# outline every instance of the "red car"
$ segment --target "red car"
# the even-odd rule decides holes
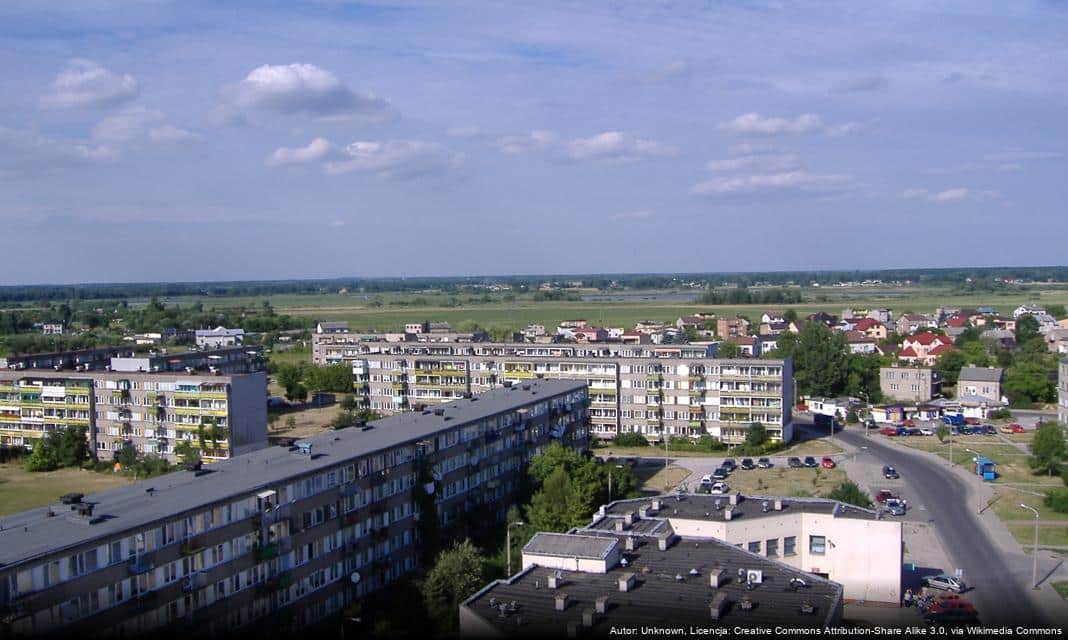
[[[821,461],[821,467],[828,469],[833,469],[836,465],[834,461],[829,457],[823,457]]]
[[[879,430],[880,434],[888,436],[896,436],[898,433],[896,428],[892,428],[886,427],[888,428],[883,428]]]
[[[877,502],[883,503],[890,499],[901,499],[889,489],[883,489],[878,491],[875,497]]]
[[[1001,431],[1004,433],[1016,434],[1025,433],[1025,429],[1019,424],[1014,423],[1009,425],[1001,427]]]
[[[914,421],[911,419],[907,419],[903,421],[902,425],[906,427],[914,427],[915,425]]]
[[[981,422],[979,418],[975,418],[969,417],[970,418],[965,418],[965,424],[970,425],[979,425]]]

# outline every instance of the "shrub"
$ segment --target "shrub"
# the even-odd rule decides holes
[[[1000,409],[995,409],[988,412],[988,418],[992,420],[1008,420],[1012,418],[1011,411],[1007,408],[998,408]]]
[[[1045,506],[1059,513],[1068,513],[1068,488],[1057,488],[1047,492],[1044,501]]]
[[[614,445],[622,447],[649,446],[649,442],[645,436],[639,433],[634,432],[618,434],[613,441]]]
[[[846,422],[849,424],[857,424],[860,420],[858,415],[855,410],[850,409],[846,416]]]

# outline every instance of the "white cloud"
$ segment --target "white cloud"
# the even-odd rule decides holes
[[[720,172],[730,172],[747,169],[765,172],[778,172],[795,170],[801,167],[800,159],[794,154],[750,154],[716,161],[711,161],[705,166],[709,171]]]
[[[139,89],[136,79],[130,74],[117,74],[90,60],[82,59],[72,59],[53,81],[49,90],[41,99],[42,106],[53,108],[77,108],[84,107],[95,108],[111,106],[132,99],[138,95]]]
[[[370,173],[383,178],[408,178],[424,174],[441,172],[457,168],[462,164],[463,155],[452,152],[437,143],[415,140],[357,141],[345,147],[338,147],[323,138],[316,138],[304,147],[276,149],[265,161],[270,166],[320,164],[328,175],[339,175],[349,173]]]
[[[975,190],[965,187],[955,187],[935,192],[922,188],[910,188],[903,191],[900,196],[909,199],[924,199],[930,202],[941,203],[947,203],[968,200],[981,201],[999,197],[998,192],[990,190]]]
[[[97,141],[114,145],[134,145],[148,143],[161,145],[188,142],[200,138],[196,134],[168,123],[164,114],[157,110],[148,109],[142,106],[132,106],[100,121],[92,130],[92,138]]]
[[[216,116],[216,120],[226,123],[241,119],[233,110],[262,109],[284,114],[303,114],[325,118],[341,119],[352,118],[368,121],[384,121],[394,118],[396,114],[389,102],[369,94],[359,94],[347,87],[332,72],[310,64],[291,64],[287,65],[263,65],[253,70],[236,86],[229,90],[229,103]]]
[[[326,139],[319,137],[313,140],[305,147],[290,148],[282,147],[277,149],[265,160],[269,166],[278,166],[294,164],[303,164],[338,158],[342,158],[343,154]]]
[[[499,151],[508,154],[520,154],[549,149],[557,143],[557,136],[553,132],[541,130],[534,130],[527,134],[511,136],[504,136],[497,139],[493,142],[493,146]]]
[[[586,138],[580,138],[568,141],[565,148],[567,156],[574,160],[599,159],[620,162],[632,161],[652,157],[670,155],[675,153],[674,148],[649,139],[635,138],[618,131],[608,131]]]
[[[650,218],[656,215],[655,210],[644,209],[646,210],[640,210],[614,213],[608,216],[608,219],[613,221],[632,220],[637,220]]]
[[[804,170],[786,172],[722,177],[718,177],[699,183],[691,188],[691,193],[699,195],[716,195],[749,194],[763,192],[781,192],[785,191],[814,192],[833,190],[848,182],[848,176],[834,174],[826,175],[814,174]]]
[[[49,137],[32,132],[7,128],[0,126],[0,176],[46,173],[81,165],[109,163],[118,157],[117,149],[103,144],[94,145],[85,141],[67,140]]]
[[[946,190],[929,195],[929,199],[936,202],[944,202],[962,200],[968,197],[970,192],[967,188],[960,187]]]
[[[865,126],[856,122],[850,122],[834,125],[826,125],[819,116],[814,114],[802,114],[793,119],[777,117],[765,117],[753,111],[739,116],[729,121],[720,123],[719,128],[730,133],[740,135],[792,135],[821,133],[831,135],[846,135],[862,131]]]

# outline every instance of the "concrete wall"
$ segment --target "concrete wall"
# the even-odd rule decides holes
[[[619,551],[617,549],[611,553],[608,560],[599,560],[584,558],[554,556],[534,554],[523,552],[523,563],[522,568],[525,570],[534,565],[547,568],[588,573],[596,573],[603,574],[607,572],[608,568],[618,562]],[[612,557],[615,561],[611,562]]]
[[[231,455],[241,455],[267,446],[266,374],[261,372],[233,377],[231,383],[231,393],[229,419],[230,423],[230,437]]]

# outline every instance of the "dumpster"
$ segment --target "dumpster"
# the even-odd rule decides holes
[[[991,481],[995,479],[997,475],[996,470],[996,463],[989,459],[978,455],[977,457],[973,458],[975,473],[987,481]]]

